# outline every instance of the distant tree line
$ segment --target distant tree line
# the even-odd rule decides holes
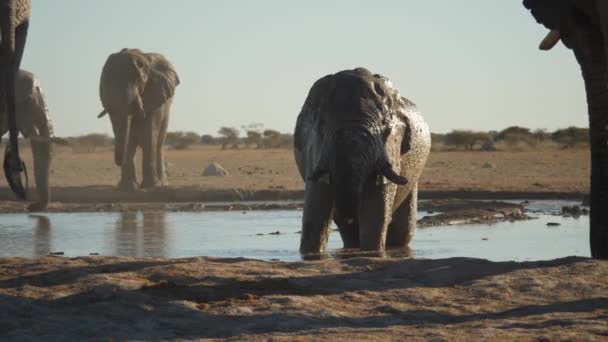
[[[517,126],[511,126],[499,131],[488,131],[454,130],[445,134],[431,133],[433,151],[459,151],[530,150],[550,147],[564,149],[569,149],[588,146],[589,132],[587,128],[569,127],[549,132],[543,129],[532,130],[528,128]],[[217,135],[201,134],[189,131],[180,131],[168,132],[164,144],[178,150],[186,149],[194,145],[215,145],[222,149],[254,149],[293,148],[293,135],[266,128],[261,123],[253,123],[240,128],[224,126],[219,129]],[[70,146],[77,152],[92,152],[99,148],[111,148],[114,143],[114,138],[107,134],[95,133],[70,137],[54,137],[52,140],[55,145]],[[22,139],[27,146],[27,139]]]
[[[534,149],[551,145],[564,149],[569,149],[579,147],[586,147],[589,143],[589,132],[588,128],[570,127],[549,132],[543,129],[531,130],[528,128],[517,126],[511,126],[499,131],[490,131],[454,130],[445,134],[432,133],[433,150],[461,150],[472,151],[476,150],[489,151],[500,149],[510,150],[517,149]]]

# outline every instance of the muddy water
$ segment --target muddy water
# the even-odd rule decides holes
[[[298,252],[301,211],[253,211],[249,212],[213,212],[195,213],[187,212],[63,213],[56,213],[34,216],[19,214],[0,214],[0,256],[22,256],[27,257],[61,253],[66,256],[104,255],[180,257],[199,256],[242,257],[269,260],[300,260],[302,256]],[[589,256],[588,245],[588,215],[577,218],[567,218],[556,215],[562,205],[577,204],[566,202],[536,201],[529,204],[527,208],[533,220],[482,225],[443,226],[419,229],[409,251],[392,251],[388,254],[397,256],[408,255],[426,258],[440,258],[460,256],[482,258],[498,261],[551,259],[570,255]],[[329,241],[329,254],[334,257],[342,255],[340,233],[333,231]],[[559,226],[546,226],[550,222],[559,223]],[[420,218],[428,213],[418,212]]]

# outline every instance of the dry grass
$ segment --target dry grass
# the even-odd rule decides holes
[[[432,152],[420,183],[420,190],[439,190],[545,192],[586,192],[588,188],[590,167],[588,151],[582,149],[570,150],[549,149],[544,151],[500,152]],[[172,186],[207,189],[286,190],[299,190],[304,187],[290,149],[265,150],[247,149],[222,151],[218,146],[197,146],[187,150],[166,149],[166,157],[169,167],[169,181]],[[114,185],[118,182],[120,169],[113,164],[113,153],[111,149],[103,149],[89,153],[75,153],[71,148],[55,146],[52,166],[51,183],[56,187],[104,185]],[[231,174],[226,177],[202,177],[201,172],[212,161],[220,162]],[[23,150],[26,163],[31,166],[31,153],[27,148]],[[483,168],[484,163],[491,163],[495,168]],[[0,186],[6,186],[3,178]],[[137,168],[141,165],[138,159]]]

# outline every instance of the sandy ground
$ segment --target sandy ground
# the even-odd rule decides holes
[[[181,340],[212,339],[254,340],[523,340],[608,340],[608,262],[573,257],[550,261],[519,263],[460,258],[434,260],[354,257],[349,259],[296,262],[269,262],[240,259],[195,258],[177,259],[115,257],[45,258],[0,258],[0,340]],[[168,150],[170,188],[126,194],[114,190],[120,171],[113,165],[111,150],[77,154],[66,148],[55,148],[52,175],[54,200],[49,211],[83,211],[151,210],[180,211],[223,210],[252,210],[278,209],[264,204],[212,205],[199,202],[217,200],[241,200],[302,199],[302,184],[290,150],[255,150],[221,151],[217,148],[199,147],[184,151]],[[589,154],[583,151],[457,153],[432,153],[420,184],[422,197],[476,197],[480,198],[583,197],[588,186]],[[463,221],[522,218],[520,207],[432,201],[425,208],[448,213],[420,225],[447,224]],[[23,203],[12,201],[2,179],[0,183],[0,212],[23,212]],[[203,167],[215,160],[232,172],[228,177],[200,177]],[[301,203],[293,202],[288,209],[300,209]],[[26,162],[31,165],[29,151],[25,152]]]
[[[534,152],[432,152],[420,183],[420,191],[445,190],[524,191],[569,192],[586,192],[589,184],[589,155],[587,150],[550,150]],[[302,190],[303,184],[295,164],[292,151],[288,149],[268,150],[246,149],[223,151],[215,146],[197,146],[187,150],[166,149],[166,160],[168,164],[169,181],[172,187],[196,187],[201,189],[284,190]],[[120,169],[113,164],[113,153],[111,149],[103,149],[96,152],[82,153],[73,152],[71,148],[54,146],[54,159],[52,165],[52,185],[59,188],[72,187],[113,186],[118,183]],[[232,174],[226,177],[202,177],[201,172],[212,161],[218,162]],[[23,154],[25,162],[31,166],[31,152],[25,147]],[[491,164],[492,168],[483,168],[486,163]],[[4,178],[0,186],[5,186]]]
[[[606,341],[608,336],[608,263],[573,257],[543,262],[491,262],[477,259],[457,258],[430,260],[360,258],[290,263],[208,258],[166,259],[111,257],[84,257],[71,259],[49,257],[40,259],[0,258],[0,338],[32,340],[140,340],[226,338],[237,340],[304,340],[311,339],[336,340],[521,340],[589,340]]]
[[[302,200],[304,196],[303,183],[296,167],[291,149],[268,150],[246,149],[223,151],[217,146],[197,146],[187,150],[166,150],[170,186],[128,193],[118,191],[115,186],[119,178],[119,168],[113,164],[113,151],[107,148],[94,152],[81,153],[75,152],[70,148],[55,146],[51,173],[52,199],[60,206],[64,203],[182,202]],[[572,198],[581,199],[586,195],[589,184],[589,153],[584,150],[549,150],[532,152],[432,152],[419,184],[419,199],[453,198],[494,199],[539,199]],[[213,161],[220,162],[231,174],[224,177],[205,177],[201,175],[203,169]],[[13,195],[7,188],[4,178],[0,177],[0,207],[12,207]],[[30,152],[26,147],[23,154],[32,174]],[[35,199],[32,185],[30,198]]]

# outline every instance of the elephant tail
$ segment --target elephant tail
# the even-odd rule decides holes
[[[101,118],[107,114],[108,113],[106,109],[103,110],[99,113],[101,114],[98,114],[97,118]]]

